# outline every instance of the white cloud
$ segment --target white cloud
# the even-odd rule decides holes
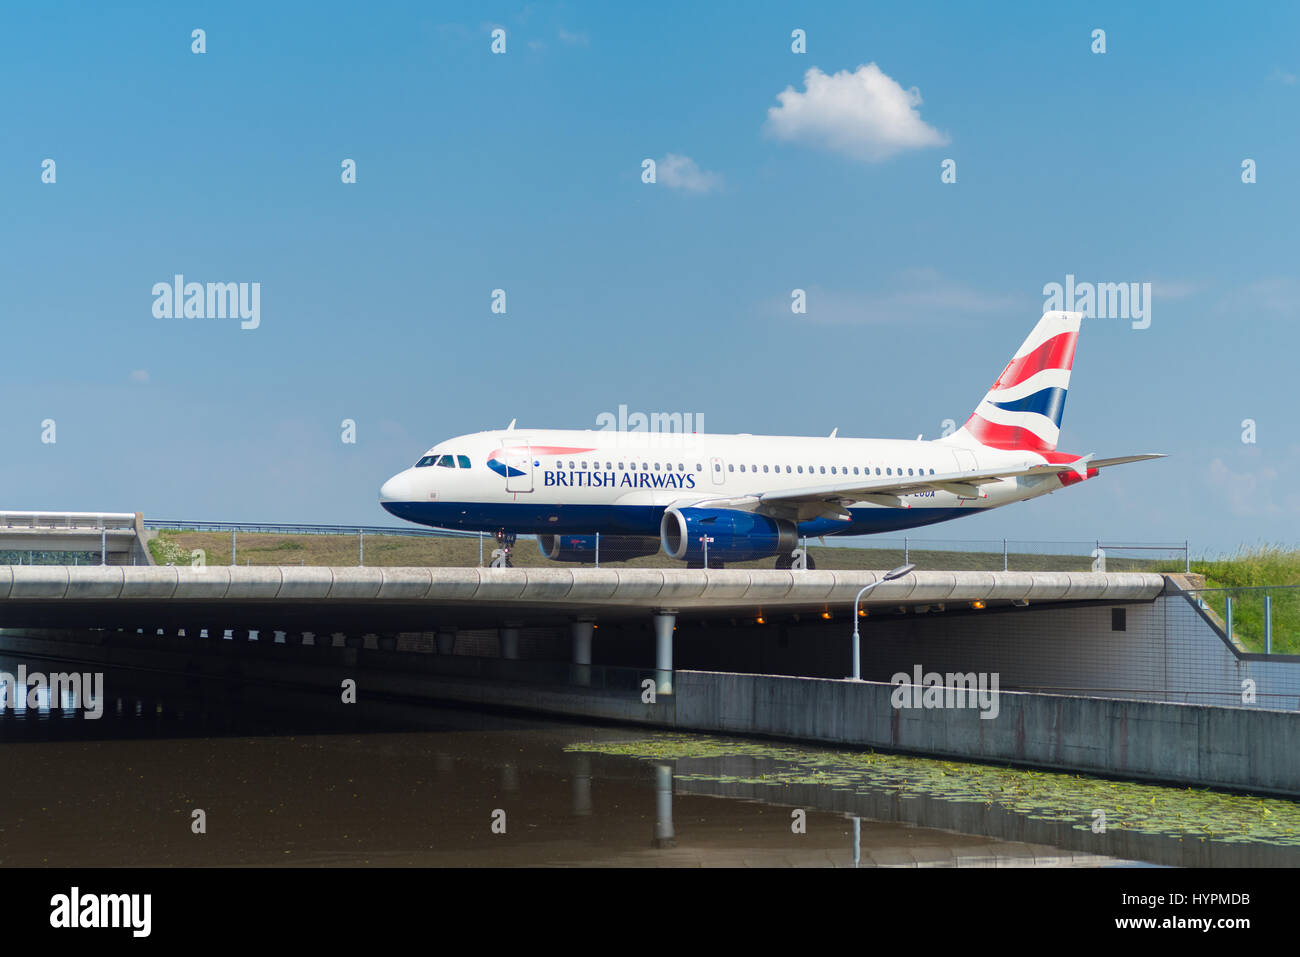
[[[1295,85],[1297,82],[1297,75],[1293,72],[1288,71],[1276,67],[1271,77],[1285,85]]]
[[[852,72],[844,70],[829,76],[816,67],[810,68],[804,76],[805,92],[799,92],[790,87],[776,96],[781,105],[769,109],[766,130],[777,138],[843,153],[860,160],[879,161],[906,150],[947,144],[950,138],[926,124],[917,111],[923,100],[915,86],[907,91],[872,62]]]
[[[674,189],[681,189],[693,192],[707,192],[720,186],[723,178],[718,174],[702,170],[691,157],[669,153],[656,163],[656,182]]]
[[[1255,470],[1235,471],[1219,457],[1209,463],[1207,478],[1210,486],[1219,490],[1227,504],[1232,515],[1236,517],[1257,517],[1263,515],[1278,515],[1283,513],[1283,508],[1273,500],[1274,484],[1279,474],[1275,469],[1267,466]]]
[[[584,32],[571,32],[563,28],[559,28],[558,35],[560,41],[568,45],[585,47],[589,45],[589,36]]]
[[[129,377],[132,382],[147,384],[150,380],[148,370],[138,369],[132,371],[129,376]]]
[[[807,286],[807,313],[792,314],[790,297],[786,296],[778,302],[778,313],[789,319],[829,325],[904,323],[932,321],[939,316],[969,317],[973,314],[1004,313],[1025,313],[1028,300],[1023,302],[1013,297],[989,293],[964,283],[945,278],[932,268],[916,268],[902,272],[888,288],[866,293],[843,292]]]

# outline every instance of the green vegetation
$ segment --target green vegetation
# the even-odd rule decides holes
[[[358,565],[359,554],[357,535],[314,534],[238,533],[236,547],[238,564]],[[426,537],[368,534],[364,536],[364,564],[372,566],[474,566],[479,564],[479,542],[478,538]],[[824,546],[810,543],[809,552],[818,567],[843,570],[866,569],[877,570],[895,567],[904,562],[903,549]],[[912,548],[906,558],[922,568],[942,568],[946,570],[1002,570],[1002,552],[954,551]],[[154,550],[159,539],[174,543],[185,553],[173,563],[189,564],[190,549],[204,549],[209,565],[230,564],[231,533],[164,530],[150,544]],[[1093,560],[1088,554],[1034,554],[1011,552],[1008,565],[1012,570],[1089,571]],[[515,567],[578,567],[549,561],[542,556],[533,536],[520,536],[511,558]],[[681,563],[666,558],[661,554],[624,559],[610,548],[602,548],[602,565],[640,568],[683,567]],[[1107,557],[1107,569],[1114,571],[1158,570],[1159,559]],[[775,560],[770,558],[727,564],[729,568],[772,568]],[[489,536],[482,541],[483,564],[489,563],[497,543]]]
[[[814,784],[864,795],[880,791],[903,798],[929,798],[998,806],[1028,818],[1063,822],[1078,830],[1091,830],[1096,808],[1105,811],[1107,829],[1189,840],[1300,846],[1300,804],[1284,800],[1116,781],[1058,772],[1045,772],[893,754],[786,747],[700,735],[662,734],[643,740],[573,744],[565,749],[676,763],[675,778],[778,788],[798,784]],[[729,774],[701,759],[747,758],[734,764],[738,774]]]
[[[1236,555],[1225,559],[1192,562],[1192,572],[1205,576],[1207,589],[1221,588],[1229,591],[1206,592],[1201,597],[1223,623],[1226,619],[1226,598],[1231,596],[1233,604],[1233,634],[1238,643],[1248,651],[1261,652],[1265,651],[1265,594],[1271,596],[1273,653],[1300,654],[1300,588],[1269,587],[1266,592],[1262,586],[1300,586],[1300,551],[1286,549],[1276,545],[1241,549]]]

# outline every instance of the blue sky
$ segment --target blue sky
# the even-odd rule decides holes
[[[968,414],[1042,311],[1046,282],[1152,282],[1151,327],[1102,316],[1084,321],[1060,447],[1080,453],[1170,452],[1170,459],[1125,467],[1055,496],[924,531],[931,538],[1184,540],[1214,552],[1260,542],[1300,543],[1300,430],[1295,421],[1300,173],[1300,7],[1284,4],[1232,9],[1193,4],[944,6],[896,10],[858,4],[277,4],[136,4],[128,11],[51,2],[1,12],[0,305],[7,359],[0,387],[0,506],[141,511],[156,518],[390,524],[375,500],[379,484],[441,438],[506,425],[583,428],[617,408],[702,414],[708,431],[930,438]],[[807,71],[851,74],[872,63],[899,89],[920,91],[909,121],[932,140],[870,158],[833,146],[835,116],[799,130],[768,120],[783,90],[804,97]],[[154,318],[152,286],[179,272],[192,281],[261,282],[261,322]],[[641,182],[641,161],[688,156],[700,180]],[[808,290],[808,314],[790,313],[793,288]],[[491,314],[492,289],[507,290],[507,315]],[[506,54],[490,53],[493,28],[506,29]],[[357,183],[340,183],[343,159],[357,161]],[[340,442],[342,419],[356,420],[357,443]],[[940,182],[942,160],[956,161],[957,183]],[[205,29],[207,53],[191,53],[193,29]],[[791,52],[793,29],[806,30],[807,53]],[[1245,158],[1256,161],[1258,182],[1240,181]],[[56,183],[41,183],[44,159],[56,160]],[[1090,51],[1095,28],[1106,30],[1106,53]],[[55,420],[57,442],[41,442],[43,420]],[[1246,418],[1256,420],[1256,442],[1241,442]]]

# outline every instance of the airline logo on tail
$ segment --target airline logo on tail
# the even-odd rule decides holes
[[[997,380],[960,430],[953,434],[953,439],[1000,449],[1051,452],[1056,450],[1082,314],[1058,311],[1044,314]]]

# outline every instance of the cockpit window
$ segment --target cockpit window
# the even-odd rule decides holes
[[[454,456],[449,454],[443,454],[436,463],[438,467],[455,468],[455,463]]]
[[[462,455],[456,456],[458,465],[459,468],[466,469],[470,468],[470,461],[468,456]]]
[[[427,455],[420,458],[417,462],[414,467],[425,467],[433,465],[437,460],[440,457],[436,455]]]

